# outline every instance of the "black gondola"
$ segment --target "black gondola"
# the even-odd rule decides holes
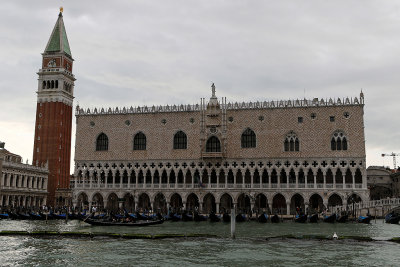
[[[371,216],[359,216],[357,220],[357,222],[367,224],[369,224],[372,218]]]
[[[268,220],[268,215],[264,213],[262,214],[257,218],[258,222],[262,223],[266,223]]]
[[[323,220],[325,222],[330,223],[334,223],[336,220],[336,214],[333,214],[329,216],[325,216]]]
[[[32,212],[30,212],[29,215],[32,220],[43,220],[46,218],[43,218],[40,214]]]
[[[56,219],[65,220],[66,218],[66,214],[60,214],[50,213],[50,216],[51,214],[53,218]]]
[[[301,215],[297,215],[295,218],[295,222],[302,223],[306,223],[307,221],[307,215],[303,214]]]
[[[385,222],[391,224],[398,224],[400,220],[400,215],[398,214],[396,214],[392,212],[392,213],[387,214],[385,217]]]
[[[202,215],[198,213],[195,213],[194,216],[194,221],[198,222],[203,221],[207,221],[207,216]]]
[[[31,218],[32,217],[28,214],[24,213],[18,213],[19,219],[22,220],[30,220]]]
[[[87,218],[83,221],[92,225],[99,226],[137,226],[135,227],[141,226],[145,226],[161,224],[165,221],[163,220],[144,220],[133,222],[121,222],[109,221],[99,220]]]
[[[280,221],[280,219],[278,215],[276,214],[271,217],[271,222],[274,223],[279,223]]]
[[[314,214],[310,216],[309,217],[308,219],[310,223],[317,223],[318,221],[318,214],[316,214],[318,213]]]
[[[0,216],[1,219],[9,219],[10,218],[9,214],[5,213],[1,213]]]
[[[176,213],[170,215],[171,218],[170,219],[175,222],[180,221],[182,218],[182,216]]]
[[[221,218],[218,216],[213,212],[209,214],[209,218],[210,222],[220,222]]]
[[[225,213],[223,215],[223,222],[227,223],[231,222],[231,216],[229,214]]]
[[[183,213],[182,216],[182,220],[185,221],[193,221],[193,215],[188,213]]]
[[[348,218],[348,215],[342,215],[338,217],[337,220],[338,223],[343,223],[347,222]]]
[[[244,214],[240,214],[240,213],[236,215],[236,222],[245,222],[246,220],[246,216]]]

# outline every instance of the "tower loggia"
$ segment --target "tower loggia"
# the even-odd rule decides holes
[[[33,157],[33,164],[40,166],[47,164],[49,169],[48,192],[48,205],[54,205],[55,192],[59,187],[64,189],[69,187],[70,160],[71,146],[72,113],[74,85],[75,79],[72,73],[73,60],[64,24],[61,10],[42,57],[42,66],[38,73],[37,107],[36,114],[35,133]]]

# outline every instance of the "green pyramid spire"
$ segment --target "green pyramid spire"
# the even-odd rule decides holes
[[[45,53],[50,52],[63,52],[72,57],[66,32],[64,24],[63,19],[62,13],[60,12],[58,19],[55,25],[47,45],[45,51]]]

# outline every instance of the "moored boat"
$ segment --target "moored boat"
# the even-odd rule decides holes
[[[348,215],[342,215],[338,217],[337,220],[338,223],[343,223],[347,222],[348,218]]]
[[[279,223],[280,221],[280,219],[278,215],[276,214],[271,217],[271,222],[274,223]]]
[[[392,213],[390,213],[385,216],[385,222],[391,224],[398,224],[400,220],[400,215],[398,214]]]
[[[188,213],[183,213],[182,216],[182,220],[185,221],[193,221],[193,215]]]
[[[209,218],[210,222],[218,222],[222,219],[213,212],[209,214]]]
[[[246,220],[246,216],[244,214],[240,214],[240,213],[236,215],[236,222],[245,222]]]
[[[310,223],[317,223],[318,221],[318,214],[316,213],[310,216],[309,217],[308,219]]]
[[[194,216],[194,221],[198,222],[203,221],[207,221],[207,216],[202,215],[198,213],[195,213]]]
[[[295,222],[302,223],[308,222],[307,221],[307,215],[303,214],[301,215],[296,215],[295,220]]]
[[[266,223],[268,220],[268,215],[264,213],[257,217],[258,222],[262,223]]]
[[[231,216],[229,214],[225,213],[223,215],[223,222],[228,223],[231,221]]]
[[[154,225],[161,224],[165,221],[163,220],[142,220],[133,222],[131,221],[127,222],[123,222],[111,221],[103,220],[99,219],[99,220],[88,218],[83,221],[92,225],[99,226],[129,226],[134,227]]]
[[[372,218],[371,216],[359,216],[357,220],[357,222],[367,224],[369,224]]]
[[[334,223],[336,220],[336,214],[333,214],[329,216],[325,216],[323,220],[325,222],[330,223]]]
[[[9,214],[5,213],[1,213],[0,215],[0,219],[9,219],[9,217],[10,219]]]

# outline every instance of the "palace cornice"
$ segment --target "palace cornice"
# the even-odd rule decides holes
[[[315,98],[311,100],[304,99],[302,100],[281,100],[263,101],[235,103],[230,102],[226,104],[222,102],[219,104],[221,109],[226,110],[241,110],[264,109],[274,109],[297,108],[320,107],[356,106],[364,106],[364,97],[360,95],[360,98],[354,97],[321,99]],[[101,115],[133,114],[148,113],[162,113],[185,112],[193,112],[205,110],[207,107],[205,103],[204,105],[198,104],[193,105],[191,104],[186,105],[180,104],[182,105],[150,106],[135,107],[131,106],[130,108],[125,107],[121,108],[102,108],[86,109],[77,106],[75,116]]]

